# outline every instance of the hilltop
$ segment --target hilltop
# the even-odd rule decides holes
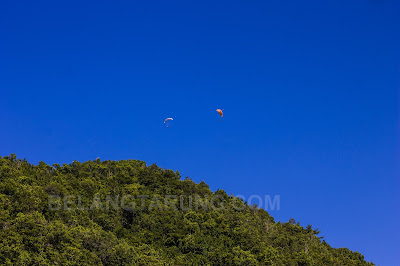
[[[363,255],[345,248],[333,248],[319,236],[320,232],[309,225],[304,227],[292,219],[287,223],[277,222],[263,209],[252,206],[222,190],[212,192],[204,181],[197,184],[188,178],[182,180],[179,172],[162,169],[155,165],[147,166],[145,162],[136,160],[108,161],[95,160],[82,163],[75,161],[71,164],[51,165],[41,162],[37,166],[11,155],[0,159],[0,264],[11,265],[205,265],[374,265],[365,261]]]

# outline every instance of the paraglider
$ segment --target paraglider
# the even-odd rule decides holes
[[[172,118],[167,118],[164,120],[164,124],[166,124],[166,127],[169,127],[169,121],[172,121],[174,119]]]
[[[221,119],[219,120],[220,122],[223,116],[223,110],[219,109],[216,109],[216,110],[219,114],[221,117]]]

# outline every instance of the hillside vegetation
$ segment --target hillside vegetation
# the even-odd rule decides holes
[[[220,190],[212,192],[204,182],[197,184],[189,179],[182,180],[178,172],[162,169],[154,165],[146,166],[145,162],[135,160],[75,162],[61,166],[57,164],[51,166],[41,162],[36,166],[11,155],[6,157],[0,157],[0,265],[7,265],[281,265],[374,265],[365,261],[361,254],[344,248],[333,248],[318,236],[319,232],[310,226],[304,227],[292,220],[286,223],[277,222],[264,210],[251,205]]]

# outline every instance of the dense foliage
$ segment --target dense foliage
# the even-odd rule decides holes
[[[304,228],[293,220],[286,223],[275,223],[273,218],[264,210],[248,204],[220,190],[213,193],[204,182],[197,184],[189,179],[181,180],[179,173],[159,168],[155,165],[147,166],[144,162],[135,160],[117,161],[92,161],[50,166],[42,162],[35,166],[12,155],[0,159],[0,264],[11,265],[205,265],[374,265],[366,262],[361,254],[344,248],[332,248],[318,236],[318,231],[309,226]],[[199,206],[182,208],[181,201],[188,207],[192,195],[201,200]],[[122,204],[115,204],[125,196],[126,204],[137,204],[134,208],[121,208]],[[166,199],[167,195],[184,195],[182,197]],[[218,196],[212,205],[211,196]],[[209,206],[222,206],[224,208],[213,208]],[[146,194],[150,197],[138,197]]]

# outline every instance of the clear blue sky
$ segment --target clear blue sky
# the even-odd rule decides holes
[[[180,172],[198,182],[204,180],[214,190],[220,188],[230,193],[248,196],[255,194],[281,195],[281,210],[270,212],[277,220],[286,221],[292,216],[304,226],[311,224],[321,230],[328,243],[335,247],[346,247],[364,254],[366,259],[382,265],[400,265],[399,133],[400,3],[393,0],[317,1],[91,1],[27,1],[7,0],[0,3],[0,156],[12,153],[33,163],[43,160],[48,164],[92,160],[99,156],[102,160],[138,159]],[[165,128],[162,121],[167,117],[174,117],[172,127]],[[225,109],[223,121],[219,122],[215,108]]]

